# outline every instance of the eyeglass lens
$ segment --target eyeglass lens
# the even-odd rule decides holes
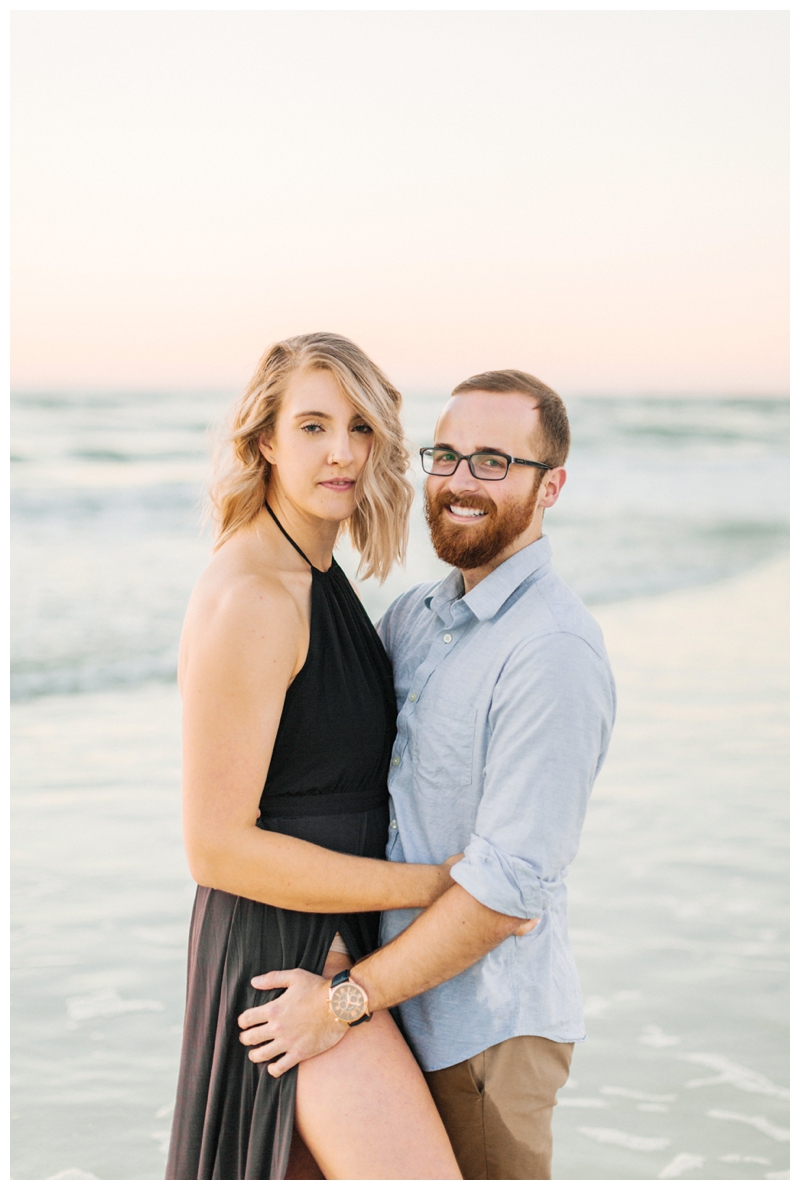
[[[508,471],[508,461],[504,456],[488,453],[476,453],[469,457],[470,470],[476,478],[490,480],[503,479]],[[453,451],[429,449],[423,453],[424,468],[429,474],[448,476],[454,473],[458,465],[459,457]]]

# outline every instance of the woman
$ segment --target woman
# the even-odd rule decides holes
[[[378,909],[428,906],[449,884],[449,865],[398,865],[383,860],[388,824],[387,776],[396,710],[389,662],[359,600],[331,555],[342,526],[348,526],[366,572],[382,579],[404,551],[411,494],[399,417],[400,395],[356,345],[338,336],[316,333],[281,342],[267,351],[232,418],[232,463],[211,490],[218,530],[215,554],[192,594],[181,643],[179,675],[184,706],[184,832],[190,868],[199,886],[192,918],[184,1041],[167,1179],[366,1178],[386,1179],[461,1178],[422,1074],[388,1013],[377,1013],[367,1028],[351,1028],[336,1047],[277,1078],[249,1059],[235,1023],[239,1013],[276,995],[253,990],[249,979],[262,971],[300,967],[332,977],[377,946]]]

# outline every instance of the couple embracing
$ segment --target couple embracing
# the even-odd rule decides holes
[[[426,515],[435,551],[454,568],[444,580],[416,586],[395,601],[375,629],[332,553],[345,526],[362,558],[362,572],[383,579],[404,553],[412,494],[397,391],[360,349],[340,335],[309,334],[268,349],[231,419],[229,462],[211,489],[217,532],[215,552],[189,603],[178,665],[184,706],[184,827],[190,868],[199,885],[191,925],[185,1030],[167,1179],[549,1179],[552,1108],[583,1030],[580,988],[568,941],[565,874],[576,853],[588,797],[607,748],[614,715],[614,688],[600,628],[552,567],[541,520],[564,484],[570,428],[561,398],[534,377],[518,371],[487,372],[457,385],[423,454]]]

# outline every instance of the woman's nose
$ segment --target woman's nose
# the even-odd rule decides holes
[[[337,436],[331,444],[331,448],[329,454],[329,462],[332,463],[346,464],[352,461],[353,456],[349,433],[346,433],[340,436]]]

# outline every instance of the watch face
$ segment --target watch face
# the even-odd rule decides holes
[[[353,1022],[361,1018],[366,1013],[366,997],[363,991],[356,984],[349,982],[345,982],[332,989],[330,996],[330,1005],[335,1016],[345,1022]]]

